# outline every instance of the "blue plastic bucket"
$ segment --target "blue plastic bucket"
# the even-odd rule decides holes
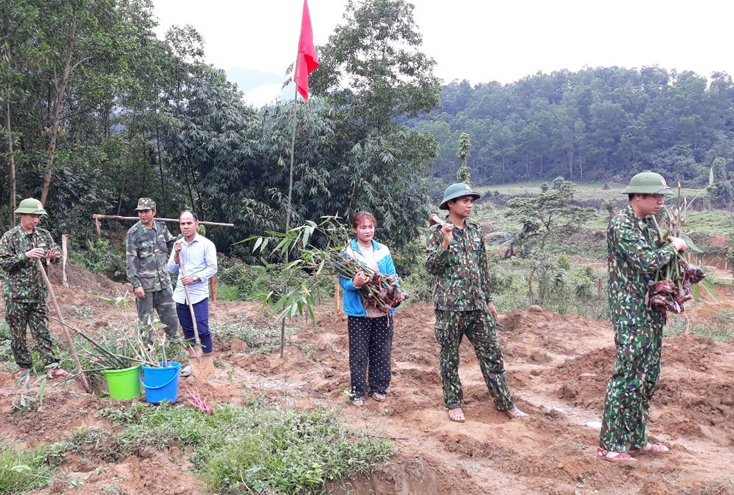
[[[147,402],[156,404],[163,401],[174,402],[177,400],[178,390],[178,379],[180,374],[181,364],[177,362],[169,361],[167,367],[154,367],[142,366],[140,371],[139,378],[141,386],[145,389],[145,397]]]

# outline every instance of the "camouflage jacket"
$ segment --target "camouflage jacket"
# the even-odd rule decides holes
[[[32,234],[26,233],[19,224],[5,233],[0,241],[0,266],[7,274],[3,297],[7,301],[11,301],[27,303],[44,301],[47,296],[47,289],[35,259],[31,259],[25,256],[25,252],[37,247],[42,248],[46,251],[57,247],[48,230],[36,227]],[[58,256],[52,262],[58,262]]]
[[[175,237],[172,236],[163,222],[154,220],[154,228],[150,229],[146,227],[139,221],[128,230],[126,243],[127,273],[127,278],[134,288],[141,287],[147,292],[159,291],[172,288],[172,283],[167,268],[168,254],[175,241]]]
[[[611,320],[616,328],[660,326],[661,330],[665,322],[665,313],[648,310],[645,304],[648,281],[653,280],[657,270],[671,262],[674,258],[676,250],[672,243],[663,246],[657,237],[657,230],[651,217],[641,219],[630,206],[611,219],[607,234]]]
[[[440,226],[434,225],[429,231],[427,237],[427,259],[425,265],[428,272],[436,278],[434,293],[434,307],[439,310],[458,311],[487,310],[487,303],[492,301],[490,293],[490,283],[487,258],[481,227],[477,224],[467,220],[464,229],[454,228],[453,239],[446,250],[442,247],[443,236]]]

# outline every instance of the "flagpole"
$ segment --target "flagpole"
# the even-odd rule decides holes
[[[290,217],[292,197],[293,176],[296,132],[297,122],[298,85],[299,84],[295,83],[294,100],[294,106],[293,127],[291,147],[290,160],[289,184],[286,219],[286,234],[290,227]],[[297,58],[294,83],[297,79],[299,70],[300,70],[300,64]]]
[[[294,80],[295,85],[294,102],[293,109],[294,107],[293,127],[290,160],[289,184],[286,219],[286,228],[285,233],[287,234],[290,228],[290,217],[292,197],[293,176],[296,132],[297,123],[298,85],[295,81],[298,81],[298,72],[300,68],[299,57],[297,57]],[[284,355],[285,337],[285,317],[281,321],[281,331],[280,356],[282,359]],[[286,265],[288,262],[288,252],[286,249]]]

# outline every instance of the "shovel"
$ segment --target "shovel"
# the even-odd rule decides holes
[[[192,371],[195,376],[206,380],[213,372],[213,365],[211,362],[211,356],[206,356],[203,363],[202,361],[201,350],[201,343],[198,331],[198,327],[194,310],[191,300],[188,285],[184,285],[185,298],[188,306],[193,325],[195,337],[196,346],[194,350],[196,360],[195,362],[190,360],[189,364],[192,368]],[[185,267],[185,263],[182,249],[180,253],[181,261],[179,268],[180,269],[182,278],[186,277]]]
[[[68,345],[84,389],[88,394],[91,390],[91,389],[83,370],[71,336],[65,324],[53,289],[40,258],[36,259],[38,267],[49,293],[52,303],[60,321],[62,322],[62,326],[66,340]]]

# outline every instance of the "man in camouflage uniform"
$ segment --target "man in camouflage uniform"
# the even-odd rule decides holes
[[[512,419],[527,415],[515,407],[506,383],[502,353],[496,337],[495,327],[497,315],[490,292],[488,265],[482,231],[478,224],[468,221],[473,203],[480,195],[464,183],[450,185],[445,192],[440,208],[449,211],[448,224],[433,226],[428,233],[426,269],[438,280],[434,291],[434,303],[436,315],[435,336],[441,347],[440,356],[440,370],[444,399],[451,420],[461,422],[465,419],[462,411],[463,393],[458,371],[459,361],[459,346],[465,334],[474,347],[485,382],[498,410],[505,412]]]
[[[26,328],[30,327],[36,349],[47,367],[56,365],[58,360],[53,351],[53,342],[50,336],[48,308],[46,303],[47,289],[39,269],[37,260],[58,261],[56,245],[48,231],[37,226],[42,215],[47,215],[40,201],[29,198],[23,200],[14,212],[20,215],[20,224],[6,232],[0,240],[0,266],[7,274],[3,295],[6,311],[6,320],[11,332],[11,347],[14,358],[20,370],[16,376],[21,377],[28,374],[33,364],[26,342]],[[72,375],[59,367],[55,367],[49,371],[49,377],[68,377]]]
[[[637,454],[665,454],[669,449],[663,445],[649,443],[646,437],[646,418],[659,376],[661,364],[662,333],[666,318],[664,313],[648,309],[645,303],[648,282],[655,279],[656,272],[677,259],[676,252],[686,250],[686,244],[682,239],[670,237],[664,242],[659,237],[652,217],[662,208],[665,195],[673,195],[662,176],[651,171],[635,175],[625,190],[629,198],[629,206],[611,220],[607,233],[611,319],[615,328],[616,362],[613,374],[607,388],[598,450],[597,455],[606,461],[634,461]]]
[[[156,203],[150,198],[140,198],[136,209],[140,220],[128,230],[126,244],[127,268],[127,277],[133,287],[140,324],[147,325],[152,322],[154,307],[157,312],[168,338],[173,341],[179,341],[178,322],[175,306],[172,297],[173,293],[171,280],[167,268],[168,254],[176,239],[172,236],[163,222],[154,220],[156,209]]]

